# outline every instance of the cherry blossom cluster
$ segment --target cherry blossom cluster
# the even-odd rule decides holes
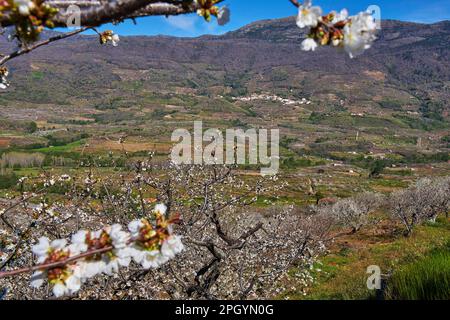
[[[0,14],[8,14],[15,27],[17,37],[22,41],[27,42],[31,42],[37,40],[41,32],[46,28],[53,28],[54,26],[52,19],[58,11],[45,3],[44,0],[0,0]]]
[[[348,53],[351,58],[361,54],[367,49],[369,49],[376,38],[377,25],[372,15],[368,12],[361,12],[354,16],[349,16],[348,11],[344,9],[339,12],[334,11],[324,16],[323,17],[321,7],[317,6],[313,6],[311,0],[305,0],[303,4],[299,5],[299,12],[297,18],[297,25],[301,28],[310,28],[308,38],[303,41],[301,46],[303,51],[314,51],[320,45],[330,45],[335,47],[342,48]]]
[[[136,220],[129,223],[127,232],[118,223],[94,232],[85,230],[79,231],[71,237],[70,244],[64,239],[60,239],[51,241],[45,237],[40,238],[37,244],[32,247],[32,252],[36,257],[37,267],[42,267],[32,275],[31,286],[37,288],[42,287],[47,280],[51,286],[53,294],[57,297],[75,294],[87,280],[101,274],[112,276],[117,273],[121,267],[128,267],[132,261],[141,265],[145,269],[156,269],[170,260],[185,249],[180,236],[172,234],[172,225],[178,222],[178,217],[166,219],[167,206],[159,204],[154,207],[152,221],[145,219]]]
[[[99,34],[100,38],[99,37],[100,44],[105,45],[111,43],[114,47],[118,46],[120,39],[119,35],[115,34],[114,32],[110,30],[107,30]]]
[[[221,1],[217,0],[194,0],[200,8],[197,10],[197,14],[202,17],[207,21],[211,21],[211,16],[215,16],[217,18],[218,24],[222,26],[226,24],[230,21],[230,17],[231,13],[227,6],[219,7],[215,5]]]

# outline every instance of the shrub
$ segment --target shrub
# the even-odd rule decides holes
[[[2,175],[0,173],[0,189],[8,189],[16,185],[18,181],[18,178],[14,172],[10,173]]]
[[[158,119],[160,120],[164,118],[165,116],[170,115],[176,113],[176,111],[169,111],[161,109],[157,109],[152,112],[151,117],[153,119]]]
[[[372,178],[379,177],[381,173],[382,173],[386,166],[386,161],[380,159],[376,159],[376,160],[370,163],[369,166],[369,178]]]
[[[444,142],[450,143],[450,135],[447,135],[443,137],[440,139]]]
[[[380,107],[383,108],[393,110],[402,110],[402,105],[401,103],[397,101],[388,100],[384,100],[380,102],[379,103]]]

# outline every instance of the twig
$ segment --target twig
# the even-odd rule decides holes
[[[22,200],[12,205],[3,211],[0,215],[1,220],[12,230],[14,231],[15,230],[14,226],[13,226],[9,223],[5,217],[5,214],[16,207],[23,203],[24,203],[33,198],[37,197],[37,193],[38,194],[46,189],[44,188],[42,188],[28,197],[24,198],[22,198]]]
[[[83,27],[83,28],[67,33],[58,35],[37,43],[31,46],[29,46],[25,47],[13,52],[10,54],[6,55],[1,59],[0,60],[0,65],[4,64],[8,61],[19,56],[26,54],[42,46],[46,45],[55,41],[61,40],[78,34],[90,29],[89,27]]]
[[[301,6],[301,2],[300,4],[298,0],[289,0],[294,6],[298,8],[299,7]]]
[[[31,223],[30,223],[26,230],[22,232],[16,245],[13,252],[9,255],[9,256],[0,266],[0,271],[6,266],[7,266],[12,259],[16,256],[19,249],[23,242],[26,235],[34,224],[34,222],[33,222]]]
[[[62,267],[72,262],[88,257],[108,252],[114,249],[113,245],[103,248],[86,252],[82,254],[75,256],[69,258],[61,261],[43,264],[38,265],[10,271],[0,272],[0,279],[3,278],[13,276],[20,274],[32,272],[40,270],[47,270]]]

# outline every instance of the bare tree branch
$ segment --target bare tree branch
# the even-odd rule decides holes
[[[98,26],[107,23],[121,21],[125,19],[138,17],[158,15],[176,15],[192,13],[196,11],[199,7],[197,3],[191,0],[126,0],[104,1],[99,2],[93,1],[91,5],[86,1],[77,1],[51,0],[45,2],[54,8],[59,9],[59,13],[52,20],[56,27],[67,27],[67,22],[73,13],[66,9],[71,5],[78,5],[81,9],[81,14],[80,18],[81,26],[90,27]],[[0,24],[4,27],[12,25],[10,15],[6,14],[0,17]]]
[[[66,266],[66,265],[84,258],[89,257],[108,252],[114,249],[111,245],[100,249],[94,250],[89,251],[82,254],[65,259],[61,261],[38,265],[30,267],[15,270],[0,272],[0,279],[3,278],[13,276],[20,274],[25,273],[41,270],[47,270],[60,267]]]
[[[8,61],[19,56],[26,54],[38,48],[51,43],[57,41],[76,35],[85,31],[89,29],[91,29],[87,27],[85,27],[78,30],[76,30],[72,32],[61,34],[40,42],[38,42],[30,46],[26,46],[15,51],[7,55],[6,55],[0,59],[0,65],[4,64]]]
[[[290,0],[291,3],[296,7],[300,7],[301,3],[300,4],[298,0]]]

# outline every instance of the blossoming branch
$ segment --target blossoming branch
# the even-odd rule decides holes
[[[172,259],[184,249],[180,236],[174,235],[172,231],[172,225],[178,222],[178,217],[166,219],[167,206],[160,204],[153,209],[153,221],[146,219],[135,220],[129,223],[127,231],[123,230],[121,225],[117,224],[109,226],[95,232],[82,230],[73,235],[69,244],[64,238],[51,241],[45,237],[40,238],[37,244],[32,247],[32,251],[36,258],[37,265],[29,268],[0,272],[0,278],[35,271],[31,278],[31,286],[35,288],[41,288],[47,280],[51,286],[53,294],[57,297],[76,293],[87,280],[101,274],[112,276],[117,273],[121,267],[128,267],[132,261],[142,266],[143,269],[155,269]]]

